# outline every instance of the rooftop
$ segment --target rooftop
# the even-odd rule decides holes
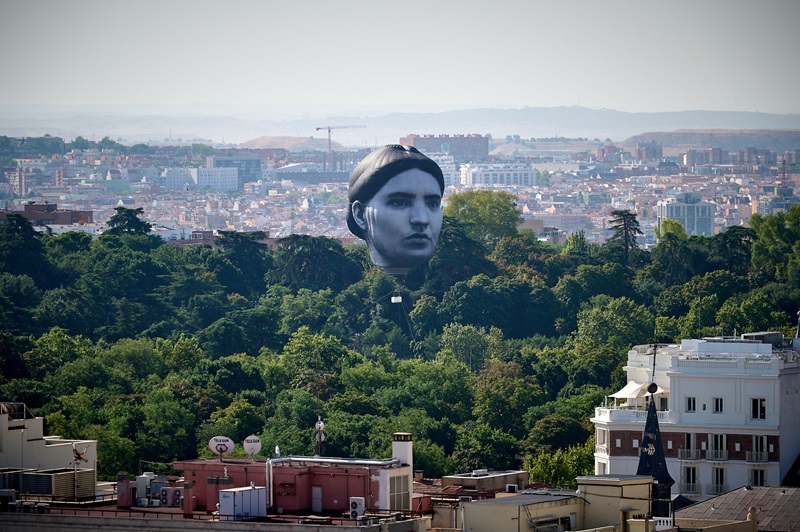
[[[800,488],[790,487],[752,487],[743,487],[676,511],[675,517],[680,519],[729,520],[745,520],[750,507],[754,507],[757,512],[758,530],[765,532],[791,532],[800,531]]]
[[[568,490],[527,490],[511,496],[485,499],[478,501],[473,501],[472,504],[480,504],[498,506],[522,506],[553,501],[560,501],[577,498],[576,492]]]

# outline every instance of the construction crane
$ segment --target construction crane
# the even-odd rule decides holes
[[[333,161],[331,139],[331,132],[333,129],[354,128],[365,128],[365,125],[344,125],[340,126],[323,126],[315,128],[317,131],[322,130],[327,130],[328,140],[328,150],[327,167],[327,171],[333,171]]]

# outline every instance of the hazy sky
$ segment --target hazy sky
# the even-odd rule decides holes
[[[288,110],[355,109],[426,111],[458,108],[578,105],[627,111],[719,110],[800,113],[800,72],[796,57],[800,49],[800,0],[751,0],[589,1],[475,0],[284,0],[280,1],[132,0],[0,0],[0,105],[100,105],[155,104],[178,106],[201,104],[279,106]]]

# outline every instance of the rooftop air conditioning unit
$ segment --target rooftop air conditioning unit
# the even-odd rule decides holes
[[[518,488],[517,484],[506,484],[506,489],[504,490],[508,493],[516,493],[518,492]]]
[[[355,519],[359,517],[364,515],[365,511],[365,497],[350,497],[350,515],[351,519]]]
[[[173,487],[162,487],[160,490],[160,501],[162,506],[168,507],[173,506]]]
[[[477,470],[473,470],[472,476],[475,477],[483,476],[487,476],[488,474],[488,469],[475,469]]]
[[[461,503],[467,502],[471,502],[472,501],[472,497],[470,496],[459,496],[458,501]]]
[[[177,507],[181,507],[183,503],[184,487],[175,487],[173,493],[173,506]]]

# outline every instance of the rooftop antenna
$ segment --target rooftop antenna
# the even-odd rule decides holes
[[[86,452],[90,444],[85,444],[82,451],[78,449],[76,443],[72,442],[73,459],[70,464],[73,466],[73,482],[74,496],[77,501],[78,495],[78,489],[77,466],[81,461],[88,462],[88,460],[85,455]]]
[[[82,451],[78,450],[76,443],[72,443],[73,458],[74,456],[72,463],[76,468],[78,463],[82,462],[89,462],[85,455],[86,452],[90,444],[85,444]]]
[[[316,388],[317,402],[317,421],[315,424],[315,452],[316,456],[322,456],[325,449],[324,445],[325,435],[323,431],[325,425],[321,418],[321,406],[320,391],[322,374],[319,369],[320,360],[319,359],[320,355],[317,353],[316,361],[317,367],[317,384]]]
[[[322,456],[324,449],[324,445],[323,443],[326,437],[323,431],[325,425],[321,418],[318,414],[318,419],[315,424],[315,428],[316,436],[315,434],[316,444],[316,456]]]

